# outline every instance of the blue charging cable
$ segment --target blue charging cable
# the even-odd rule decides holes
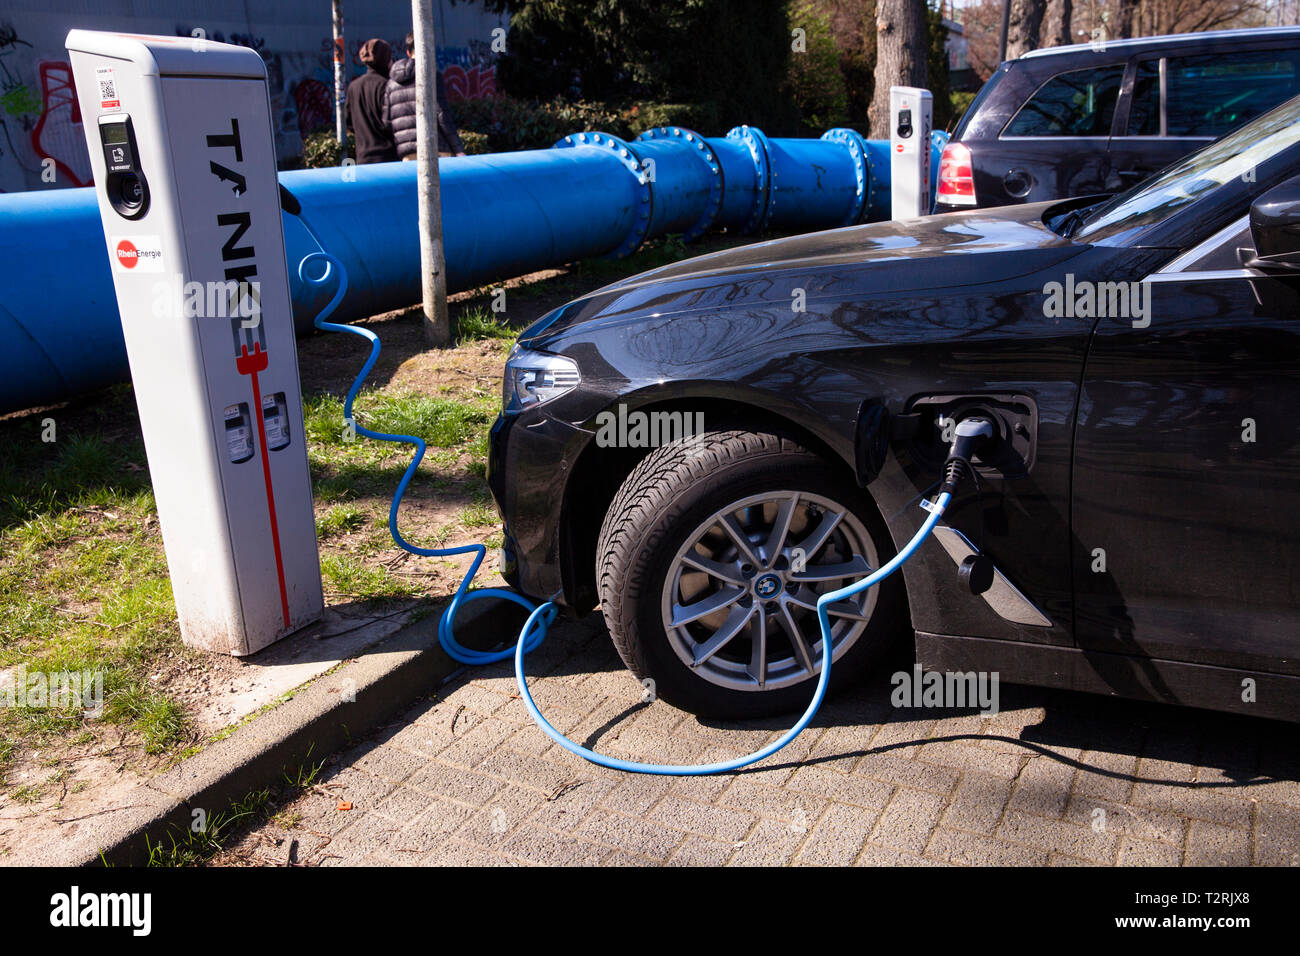
[[[941,491],[934,503],[925,503],[929,514],[913,537],[893,559],[864,578],[841,589],[825,593],[817,600],[817,615],[822,637],[822,666],[813,698],[795,725],[777,740],[753,753],[727,761],[698,765],[651,764],[624,760],[597,753],[566,738],[545,719],[532,698],[523,669],[524,656],[539,645],[560,611],[552,601],[536,605],[518,593],[500,588],[469,590],[488,550],[479,543],[443,549],[420,548],[406,541],[400,534],[397,521],[400,502],[425,453],[427,444],[417,436],[389,434],[370,430],[356,424],[352,410],[357,394],[379,357],[381,346],[378,336],[366,329],[327,321],[347,292],[346,272],[339,260],[326,252],[312,252],[299,263],[299,278],[306,284],[323,287],[337,271],[337,291],[315,319],[316,329],[354,334],[371,342],[370,354],[345,397],[344,418],[358,434],[376,440],[412,444],[416,450],[395,491],[389,511],[389,530],[397,546],[417,556],[442,557],[474,553],[475,557],[438,624],[438,639],[445,652],[456,661],[470,665],[486,665],[513,657],[516,680],[527,711],[543,732],[565,749],[593,763],[615,770],[655,775],[698,776],[732,772],[766,758],[790,744],[811,722],[823,702],[829,683],[832,655],[829,606],[872,587],[894,572],[914,554],[939,521],[951,500],[951,492]],[[456,613],[465,601],[490,597],[503,598],[527,608],[530,612],[513,649],[485,652],[463,647],[455,640],[453,626]],[[310,276],[308,266],[319,261],[326,267],[320,276]]]
[[[450,657],[462,663],[481,666],[507,659],[512,651],[484,652],[464,647],[455,640],[453,629],[454,618],[462,604],[471,600],[494,597],[512,601],[533,612],[535,608],[533,602],[515,592],[498,588],[470,590],[470,586],[487,554],[486,545],[474,544],[442,549],[421,548],[404,540],[398,526],[398,514],[401,501],[426,452],[426,443],[417,436],[382,433],[365,428],[354,421],[353,404],[363,384],[379,357],[382,346],[378,336],[367,329],[327,321],[344,297],[347,287],[346,272],[338,259],[326,252],[311,252],[301,260],[298,271],[300,280],[310,285],[324,286],[337,271],[337,287],[332,298],[316,317],[315,327],[325,331],[349,333],[370,341],[370,354],[347,392],[344,404],[344,420],[360,435],[377,440],[415,445],[415,452],[394,493],[389,512],[389,529],[395,543],[401,548],[417,556],[438,557],[473,554],[474,559],[439,622],[438,631],[439,642]],[[552,609],[540,618],[531,616],[520,642],[526,653],[541,645],[546,629],[559,613],[550,602],[542,607]],[[322,261],[326,267],[320,276],[310,276],[309,265]]]
[[[811,722],[821,705],[828,687],[832,656],[831,625],[829,619],[829,605],[857,594],[878,583],[899,568],[920,546],[941,517],[951,498],[950,492],[942,492],[930,507],[930,513],[908,544],[890,561],[863,579],[841,589],[825,593],[817,600],[817,615],[822,637],[822,666],[815,692],[807,708],[794,726],[777,740],[748,755],[723,762],[698,765],[651,764],[624,760],[600,754],[571,741],[553,727],[538,710],[527,688],[523,670],[524,647],[523,636],[552,604],[548,602],[534,610],[524,628],[514,654],[516,677],[526,709],[542,730],[560,746],[594,763],[612,769],[655,775],[698,776],[732,772],[772,755],[793,741]]]

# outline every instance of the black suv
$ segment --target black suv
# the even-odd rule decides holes
[[[965,113],[943,154],[934,211],[941,212],[1119,192],[1300,93],[1300,31],[1299,27],[1222,31],[1100,42],[1035,51],[1000,65]]]

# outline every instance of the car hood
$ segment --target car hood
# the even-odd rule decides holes
[[[1004,281],[1052,266],[1088,248],[1055,234],[1041,219],[1050,202],[855,226],[758,243],[686,260],[637,275],[589,294],[546,315],[521,335],[521,345],[544,349],[579,331],[586,334],[603,327],[676,314],[764,307],[776,302],[789,303],[801,295],[808,302],[821,298],[843,299]]]

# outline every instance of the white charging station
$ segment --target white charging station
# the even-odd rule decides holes
[[[189,38],[139,36],[72,30],[67,39],[182,636],[186,644],[238,656],[250,654],[321,617],[323,600],[265,66],[251,49]]]
[[[929,90],[911,87],[890,87],[891,219],[898,220],[927,215],[930,209],[931,164],[930,159],[930,142],[933,118],[933,99]]]

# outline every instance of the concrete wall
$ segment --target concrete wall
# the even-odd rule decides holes
[[[302,134],[333,126],[331,0],[5,0],[0,10],[0,192],[89,185],[90,167],[63,41],[70,28],[185,36],[201,28],[208,39],[248,46],[260,51],[268,67],[278,157],[283,160],[300,154]],[[491,30],[508,25],[476,3],[434,0],[436,33],[450,101],[495,92],[495,71]],[[361,43],[372,37],[384,37],[398,51],[410,26],[409,4],[398,0],[342,0],[350,71],[364,72],[355,55]]]

